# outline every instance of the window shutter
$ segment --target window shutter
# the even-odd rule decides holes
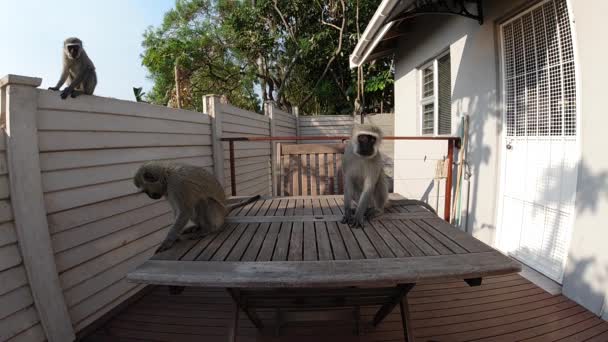
[[[451,78],[450,55],[448,54],[437,60],[438,68],[438,134],[443,135],[448,135],[452,133],[451,126],[452,117],[451,116]]]

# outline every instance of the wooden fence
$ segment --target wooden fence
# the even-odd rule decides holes
[[[10,75],[0,79],[0,119],[3,128],[0,138],[0,341],[72,341],[83,329],[141,290],[143,286],[125,281],[125,274],[151,256],[164,237],[173,219],[170,207],[165,200],[154,201],[136,190],[131,178],[138,166],[149,160],[171,160],[202,166],[213,172],[223,183],[227,194],[231,193],[227,142],[220,142],[221,137],[254,136],[339,135],[349,134],[354,117],[302,117],[282,111],[272,104],[265,105],[264,115],[244,110],[222,102],[218,96],[205,96],[206,114],[141,103],[91,96],[61,100],[56,92],[40,89],[41,79]],[[276,145],[268,142],[235,143],[237,195],[270,194],[276,165],[273,161]]]

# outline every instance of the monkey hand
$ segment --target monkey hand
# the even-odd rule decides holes
[[[66,99],[73,91],[73,88],[69,86],[65,88],[64,89],[61,93],[61,95],[60,95],[62,99]]]
[[[355,216],[353,217],[352,217],[350,222],[348,223],[350,228],[363,228],[364,226],[364,222],[363,224],[364,219],[362,218],[358,218]]]
[[[59,90],[59,87],[49,87],[48,90],[57,91]]]

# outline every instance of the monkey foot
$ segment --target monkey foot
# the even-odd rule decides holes
[[[165,251],[169,249],[173,246],[174,242],[175,241],[169,241],[165,240],[159,247],[156,251],[156,253],[160,253]]]

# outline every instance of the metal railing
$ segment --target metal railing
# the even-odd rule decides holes
[[[350,136],[282,136],[278,137],[242,137],[220,138],[220,141],[225,141],[229,143],[229,162],[231,185],[231,192],[232,196],[236,196],[235,154],[234,149],[234,143],[246,141],[251,142],[256,142],[267,141],[271,142],[290,141],[321,141],[325,140],[330,141],[344,141],[350,139]],[[449,222],[451,212],[451,197],[453,178],[453,168],[455,148],[461,148],[461,138],[452,136],[441,136],[437,137],[423,136],[384,136],[383,140],[420,140],[443,141],[447,141],[448,145],[447,154],[448,165],[446,178],[444,206],[444,219]],[[275,156],[271,156],[273,159]]]

